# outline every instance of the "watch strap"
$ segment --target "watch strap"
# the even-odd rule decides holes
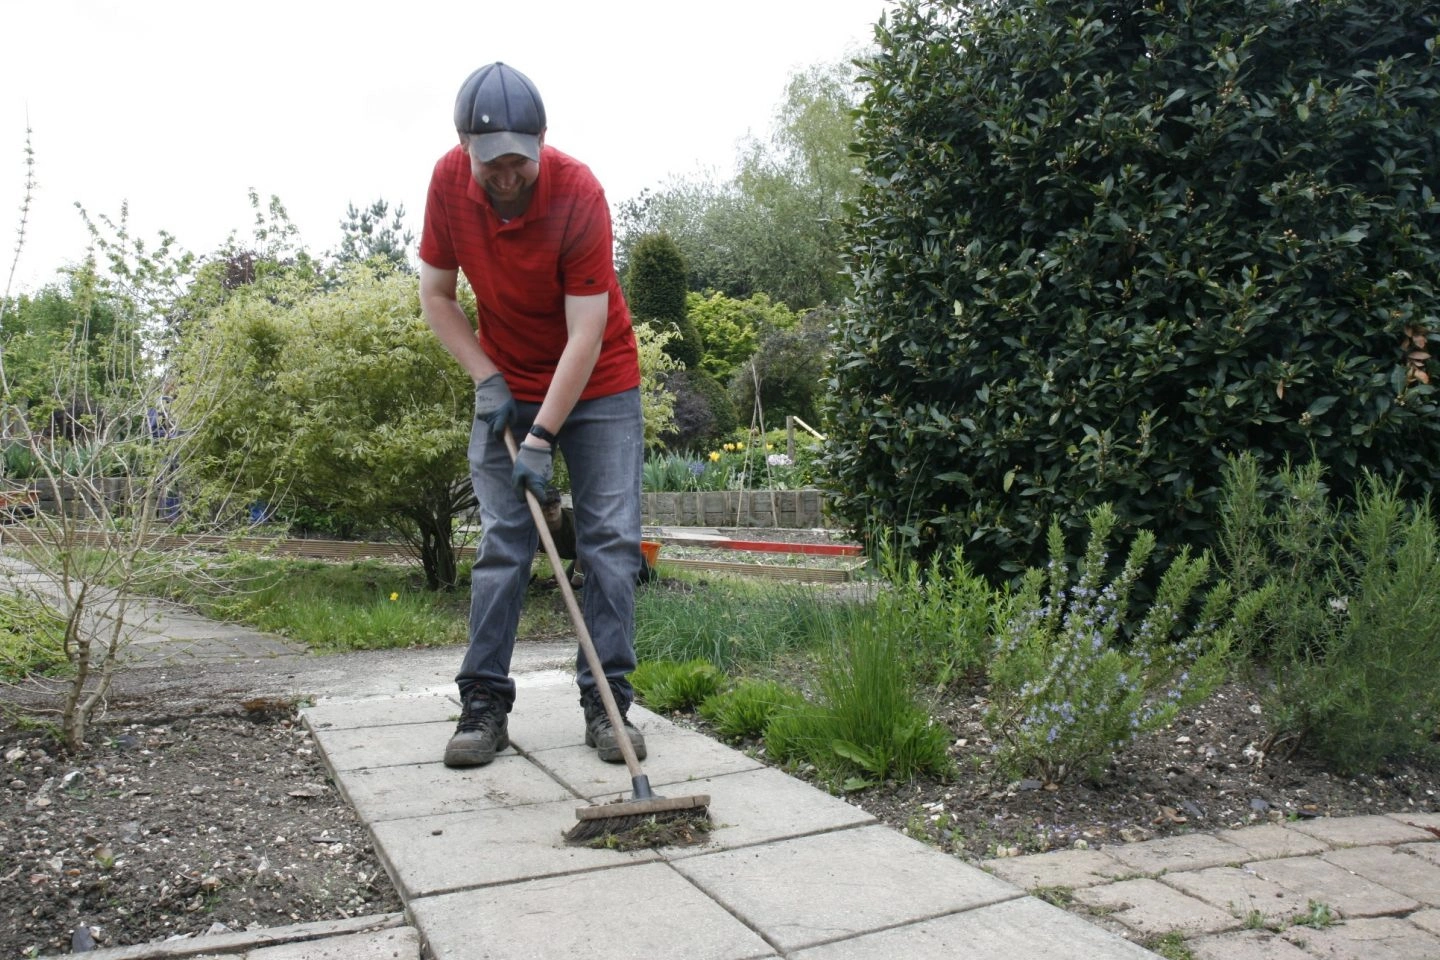
[[[539,424],[533,424],[529,430],[529,434],[537,437],[545,441],[553,446],[557,441],[557,436]]]

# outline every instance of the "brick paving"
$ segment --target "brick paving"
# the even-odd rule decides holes
[[[1422,813],[1363,816],[1272,824],[1084,850],[1064,851],[986,861],[981,866],[1000,877],[1059,903],[1139,943],[1155,946],[1163,937],[1178,957],[1177,937],[1195,960],[1440,960],[1440,814]]]

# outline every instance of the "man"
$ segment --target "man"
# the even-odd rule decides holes
[[[587,166],[545,144],[546,116],[540,94],[526,75],[498,61],[474,71],[462,85],[454,107],[459,143],[439,160],[432,173],[420,250],[420,288],[423,313],[430,327],[475,383],[474,417],[469,448],[470,475],[480,507],[483,535],[472,572],[469,644],[457,681],[464,710],[443,759],[450,768],[483,765],[508,746],[508,714],[516,697],[509,666],[537,539],[523,491],[542,495],[551,477],[554,448],[564,454],[571,481],[578,558],[586,572],[582,613],[622,715],[634,697],[626,675],[634,668],[634,591],[640,563],[640,495],[643,441],[637,344],[613,265],[611,224],[604,192]],[[624,760],[585,659],[579,655],[576,666],[587,741],[608,762]],[[455,296],[460,269],[476,294],[478,323],[473,329]],[[507,430],[524,439],[513,466],[503,438]],[[623,726],[640,758],[646,756],[643,738],[627,719]]]

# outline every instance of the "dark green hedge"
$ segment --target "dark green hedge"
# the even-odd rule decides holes
[[[665,347],[665,353],[690,369],[697,369],[703,356],[703,342],[688,314],[685,261],[677,245],[666,233],[647,234],[638,240],[631,251],[626,280],[626,297],[634,321],[678,333]]]
[[[1164,545],[1210,542],[1217,487],[1226,455],[1249,449],[1269,466],[1287,455],[1324,461],[1338,490],[1352,489],[1361,467],[1408,480],[1411,494],[1431,489],[1440,437],[1421,334],[1439,327],[1440,105],[1437,4],[1394,0],[1152,0],[1145,2],[994,0],[981,3],[907,3],[876,31],[880,48],[868,65],[858,147],[868,176],[847,235],[857,296],[836,338],[828,461],[842,514],[858,527],[879,521],[924,548],[962,542],[976,567],[999,575],[1043,559],[1043,532],[1052,514],[1075,532],[1090,506],[1112,501],[1124,525],[1151,527]]]

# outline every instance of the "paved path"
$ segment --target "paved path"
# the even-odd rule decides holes
[[[436,762],[460,709],[450,693],[320,703],[303,713],[339,785],[372,834],[432,960],[495,958],[633,958],[851,960],[873,957],[1140,960],[1151,953],[1008,882],[884,827],[862,810],[639,707],[631,710],[650,747],[645,770],[660,795],[709,794],[715,828],[704,846],[632,852],[570,847],[561,839],[579,806],[630,795],[625,767],[601,763],[584,744],[580,708],[568,672],[522,674],[509,730],[513,746],[485,768],[453,771]]]
[[[523,675],[509,730],[514,746],[486,768],[453,772],[436,762],[460,709],[451,691],[320,703],[304,713],[342,790],[368,825],[432,960],[587,957],[788,958],[803,960],[973,958],[977,960],[1117,960],[1155,956],[1135,943],[1187,949],[1195,960],[1440,960],[1440,814],[1396,815],[1309,821],[990,861],[973,867],[878,824],[864,811],[641,708],[632,711],[651,748],[646,770],[660,794],[709,793],[715,828],[706,846],[631,853],[566,847],[561,838],[579,804],[629,797],[625,768],[600,763],[582,743],[580,712],[568,673],[544,671]]]

